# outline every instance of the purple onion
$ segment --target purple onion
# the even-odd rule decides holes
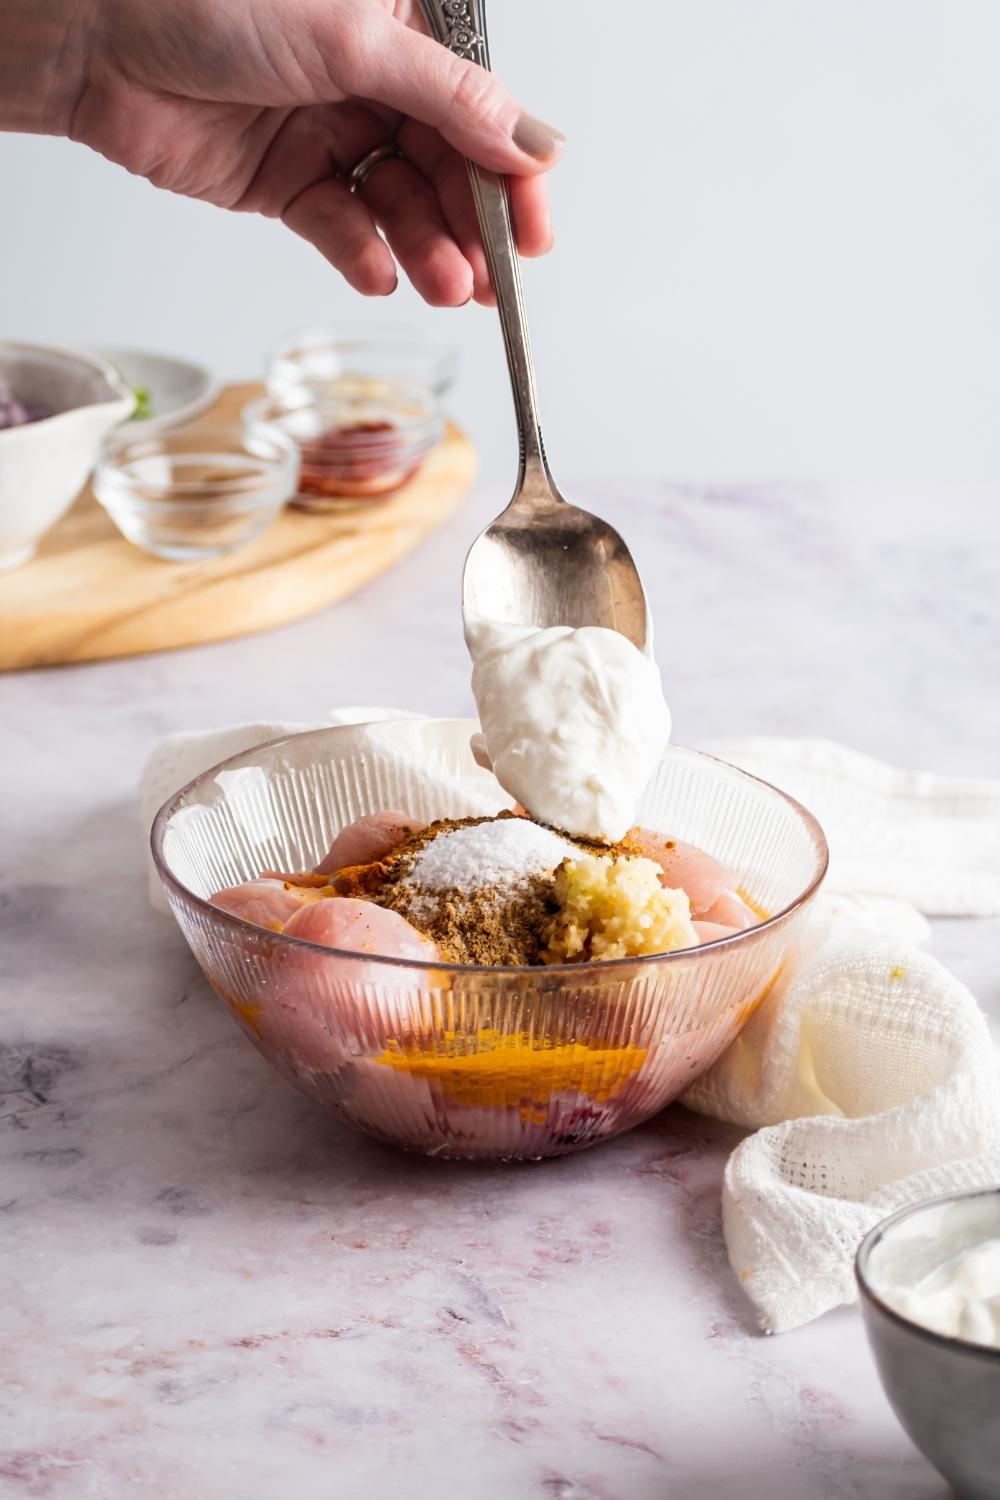
[[[15,427],[43,419],[51,415],[51,409],[32,403],[24,401],[14,396],[0,393],[0,429]]]

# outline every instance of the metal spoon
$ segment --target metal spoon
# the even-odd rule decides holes
[[[541,434],[534,372],[506,180],[470,161],[467,165],[499,312],[512,388],[519,440],[519,471],[514,495],[508,506],[476,539],[467,557],[463,580],[464,613],[498,621],[536,625],[600,625],[620,631],[642,650],[651,650],[651,628],[645,593],[632,556],[619,534],[603,520],[565,501],[550,473]],[[457,55],[490,68],[484,0],[420,0],[431,34]]]

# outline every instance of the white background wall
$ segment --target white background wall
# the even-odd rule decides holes
[[[565,480],[639,475],[969,480],[1000,476],[1000,2],[992,0],[493,0],[491,29],[495,65],[528,106],[566,131],[570,145],[553,181],[559,245],[549,260],[526,268],[550,454]],[[226,377],[253,374],[271,337],[306,320],[368,317],[425,321],[448,330],[462,346],[465,370],[454,406],[480,443],[488,473],[503,484],[511,471],[509,404],[494,314],[483,310],[430,311],[404,286],[389,302],[363,304],[311,250],[280,226],[165,195],[68,142],[0,137],[0,334],[65,343],[131,343],[197,355]]]

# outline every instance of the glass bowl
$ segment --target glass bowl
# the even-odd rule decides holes
[[[299,459],[297,446],[279,432],[247,435],[239,426],[181,428],[146,437],[115,436],[104,446],[93,480],[94,493],[122,534],[137,546],[161,558],[180,562],[224,556],[253,539],[273,520],[296,491]]]
[[[443,422],[431,398],[417,386],[388,381],[334,382],[278,397],[264,396],[244,407],[242,418],[248,441],[279,435],[296,443],[302,457],[295,503],[299,508],[322,512],[368,505],[394,493],[411,478],[443,434]]]
[[[418,329],[392,324],[362,324],[331,326],[309,326],[284,335],[271,346],[265,357],[265,381],[268,394],[283,400],[290,392],[348,377],[395,381],[415,385],[438,401],[451,386],[457,366],[456,348],[442,339]]]
[[[254,926],[209,904],[210,894],[270,869],[307,869],[319,862],[339,828],[363,814],[398,806],[421,820],[467,813],[456,777],[479,776],[468,745],[474,722],[409,720],[325,729],[286,737],[227,760],[190,783],[158,812],[152,831],[153,857],[173,910],[207,979],[260,1051],[300,1088],[345,1120],[382,1141],[433,1155],[474,1159],[537,1159],[583,1148],[637,1125],[675,1098],[721,1054],[771,989],[825,871],[828,851],[821,830],[809,812],[773,787],[704,754],[668,748],[639,809],[642,824],[700,845],[741,871],[747,896],[774,916],[745,932],[685,951],[639,959],[545,967],[496,968],[403,961],[337,951]],[[510,804],[497,786],[496,810]]]

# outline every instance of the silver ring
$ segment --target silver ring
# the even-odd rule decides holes
[[[378,165],[385,161],[402,157],[402,153],[395,142],[385,142],[368,151],[346,174],[344,180],[349,192],[356,193],[364,184]]]

